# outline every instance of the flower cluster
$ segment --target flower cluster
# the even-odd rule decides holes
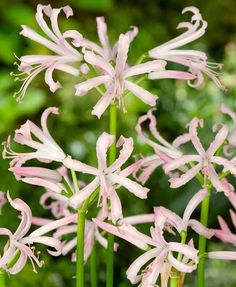
[[[138,29],[133,27],[126,33],[120,35],[117,42],[112,46],[109,41],[107,33],[107,27],[103,17],[97,17],[97,30],[100,44],[95,43],[87,39],[79,31],[71,30],[61,33],[58,24],[58,15],[63,11],[67,17],[74,15],[72,10],[68,5],[59,9],[54,9],[49,5],[37,5],[36,21],[46,36],[44,37],[40,35],[30,28],[26,26],[22,26],[22,35],[46,47],[55,54],[51,55],[30,55],[21,57],[19,66],[20,74],[16,74],[17,79],[22,80],[23,84],[18,92],[18,100],[22,99],[30,83],[41,71],[45,70],[45,81],[49,86],[50,90],[54,92],[61,87],[61,83],[53,80],[52,74],[55,69],[86,79],[75,86],[75,96],[84,96],[90,90],[96,88],[102,96],[96,105],[93,107],[92,114],[100,118],[104,112],[111,103],[116,102],[125,112],[124,96],[129,92],[135,95],[145,103],[154,107],[158,96],[151,93],[140,86],[134,81],[134,77],[145,75],[151,80],[164,78],[177,79],[188,81],[189,85],[196,87],[203,83],[203,72],[215,81],[219,87],[224,88],[217,77],[217,73],[215,69],[222,68],[220,64],[212,63],[208,63],[206,54],[204,52],[192,50],[178,50],[176,49],[201,37],[205,32],[207,24],[203,19],[198,9],[194,7],[186,7],[183,12],[192,12],[191,22],[183,22],[179,24],[177,28],[184,28],[188,30],[166,43],[156,47],[144,54],[141,58],[142,63],[138,60],[136,65],[130,66],[127,62],[130,45],[138,33]],[[168,61],[177,63],[189,68],[189,71],[168,70],[167,65]],[[50,18],[51,27],[46,23],[45,16]],[[95,71],[96,76],[89,74],[91,69]],[[23,74],[27,76],[22,79]],[[67,39],[71,40],[70,44]]]
[[[205,32],[207,24],[196,7],[187,7],[182,11],[192,13],[191,22],[182,22],[176,27],[185,30],[181,35],[144,53],[134,65],[128,64],[128,56],[131,44],[139,32],[136,27],[131,27],[129,31],[120,35],[114,46],[110,43],[107,33],[107,26],[103,17],[97,17],[97,29],[99,44],[91,41],[75,30],[61,31],[58,25],[58,16],[62,11],[68,19],[74,13],[69,6],[55,9],[48,5],[37,5],[36,21],[45,35],[43,36],[26,26],[22,26],[22,35],[48,48],[54,54],[46,55],[27,55],[19,58],[17,79],[24,82],[16,94],[19,101],[23,98],[30,83],[40,72],[45,71],[45,81],[52,93],[61,87],[61,83],[53,79],[54,70],[59,70],[77,77],[80,81],[75,86],[75,95],[81,97],[87,95],[90,90],[96,89],[102,96],[92,109],[92,114],[100,118],[109,106],[121,108],[125,112],[125,97],[131,93],[153,108],[137,120],[136,131],[141,140],[153,149],[154,153],[129,164],[134,148],[134,140],[130,137],[120,136],[117,141],[114,131],[101,133],[96,142],[96,150],[97,165],[90,165],[72,157],[59,146],[49,131],[47,121],[50,114],[59,114],[57,107],[49,107],[41,115],[41,127],[29,120],[16,130],[13,141],[27,152],[13,150],[11,137],[4,143],[3,158],[10,159],[10,170],[16,179],[35,186],[43,187],[44,191],[40,198],[40,205],[52,213],[53,219],[33,217],[29,206],[18,198],[12,200],[8,193],[7,198],[11,206],[21,213],[21,221],[14,234],[8,228],[0,228],[0,235],[8,238],[0,257],[0,269],[13,274],[20,272],[29,258],[34,268],[42,264],[34,250],[37,242],[55,249],[47,251],[54,256],[72,254],[71,258],[83,269],[83,265],[91,254],[95,241],[109,250],[109,243],[99,228],[105,231],[128,241],[145,252],[135,260],[127,270],[127,277],[133,285],[138,283],[140,287],[153,287],[160,281],[162,287],[166,287],[173,277],[178,278],[178,286],[182,286],[185,274],[194,272],[204,258],[236,260],[236,251],[217,251],[211,252],[195,247],[190,228],[203,240],[209,239],[214,236],[223,241],[236,245],[236,235],[232,232],[223,218],[219,216],[219,229],[206,227],[207,222],[197,220],[191,217],[198,207],[209,201],[212,188],[219,192],[223,192],[236,209],[236,193],[231,181],[236,175],[236,158],[233,150],[236,146],[235,136],[236,128],[236,114],[226,105],[221,106],[220,111],[233,119],[233,128],[230,133],[226,124],[215,124],[212,129],[214,138],[206,150],[198,134],[198,127],[203,128],[203,119],[193,118],[187,126],[187,132],[179,136],[170,143],[162,137],[157,128],[157,121],[153,113],[158,97],[140,85],[142,78],[153,80],[164,79],[186,80],[189,86],[198,87],[204,82],[204,73],[211,78],[219,88],[224,89],[218,78],[217,69],[222,69],[220,64],[208,62],[204,51],[178,49],[200,38]],[[188,202],[182,217],[162,206],[154,206],[154,213],[123,217],[122,205],[118,192],[121,188],[142,199],[147,199],[149,189],[143,186],[157,168],[162,168],[169,178],[170,188],[180,188],[196,177],[201,186]],[[148,235],[140,232],[134,224],[153,224]],[[188,70],[169,70],[169,61],[180,65]],[[0,209],[7,201],[4,193],[0,191]],[[229,210],[234,227],[236,227],[236,211]],[[89,218],[87,212],[93,206],[97,218]],[[142,126],[149,120],[149,136]],[[194,148],[194,152],[186,153],[186,145]],[[112,155],[111,150],[120,150],[118,156]],[[32,225],[39,227],[28,235]],[[118,243],[110,247],[117,251]],[[167,231],[170,236],[165,237]],[[75,247],[79,244],[80,249]]]

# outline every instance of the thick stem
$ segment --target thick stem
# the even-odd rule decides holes
[[[171,277],[170,280],[170,287],[178,287],[178,277]]]
[[[199,260],[197,276],[197,286],[200,287],[204,287],[205,285],[205,271],[204,273],[205,267],[205,259],[203,255],[205,254],[206,248],[206,239],[204,236],[200,235],[199,238],[199,243],[198,247],[199,253]],[[209,207],[210,199],[210,191],[208,195],[201,204],[201,211],[200,222],[205,226],[207,226],[208,222]]]
[[[91,287],[96,287],[98,286],[97,271],[97,264],[96,259],[97,261],[96,252],[96,242],[95,240],[92,251],[90,255],[90,273]]]
[[[113,283],[114,255],[114,235],[108,233],[108,237],[107,238],[108,242],[107,253],[106,282],[106,286],[109,287],[113,287]],[[110,126],[109,130],[111,134],[116,136],[117,124],[117,111],[115,103],[110,106]],[[115,141],[110,148],[109,151],[109,164],[111,164],[115,161],[116,157],[116,146]]]
[[[84,238],[85,224],[87,208],[89,203],[89,197],[84,203],[80,209],[78,211],[77,233],[77,251],[76,270],[76,287],[84,287]]]
[[[5,274],[4,270],[0,270],[0,287],[5,287],[6,286],[5,281]]]

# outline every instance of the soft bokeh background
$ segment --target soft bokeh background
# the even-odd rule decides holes
[[[182,19],[181,11],[185,6],[192,5],[198,6],[209,25],[206,35],[189,46],[208,52],[211,61],[224,62],[224,72],[222,79],[228,89],[228,94],[223,94],[208,78],[203,88],[197,90],[187,87],[185,83],[165,80],[142,84],[159,95],[157,111],[159,131],[170,141],[185,131],[185,126],[193,116],[203,117],[207,122],[201,134],[205,144],[209,144],[212,137],[210,130],[212,124],[223,120],[223,116],[219,113],[219,105],[224,102],[235,108],[236,84],[236,5],[235,0],[180,1],[176,0],[135,0],[131,1],[119,0],[69,0],[67,1],[41,1],[42,4],[50,4],[55,7],[71,5],[74,11],[74,16],[67,20],[62,16],[60,20],[61,30],[77,29],[88,38],[97,40],[95,16],[105,15],[110,38],[113,43],[120,33],[128,30],[129,26],[134,25],[139,27],[140,34],[133,43],[130,52],[130,65],[144,52],[172,38],[180,33],[174,29]],[[76,158],[91,164],[95,162],[95,145],[98,135],[107,129],[108,113],[104,115],[100,121],[91,115],[91,109],[98,99],[98,95],[94,92],[83,98],[75,98],[73,86],[78,80],[58,72],[57,78],[63,83],[63,88],[53,95],[43,81],[43,75],[38,76],[31,84],[22,103],[18,104],[13,97],[13,92],[19,89],[19,84],[9,75],[10,71],[16,71],[14,52],[18,56],[29,54],[46,53],[45,48],[19,36],[20,25],[25,24],[38,30],[34,16],[38,1],[0,0],[0,135],[2,141],[28,118],[39,123],[41,113],[47,106],[59,106],[61,115],[50,119],[50,125],[54,138],[65,150]],[[199,187],[194,180],[181,190],[171,190],[168,186],[167,178],[160,169],[153,174],[147,184],[152,190],[147,201],[138,200],[124,191],[120,192],[123,203],[125,215],[151,212],[154,205],[165,205],[181,214],[188,200]],[[73,276],[76,267],[70,262],[70,257],[51,259],[44,250],[41,256],[46,263],[35,275],[30,264],[19,274],[9,278],[7,287],[47,287],[75,286]],[[12,197],[21,197],[29,204],[35,216],[50,217],[50,214],[39,206],[38,200],[43,190],[16,181],[8,170],[8,162],[1,160],[0,170],[1,172],[0,189],[4,191],[9,190]],[[146,112],[148,107],[131,95],[126,102],[128,113],[119,115],[119,134],[133,137],[136,143],[135,154],[151,154],[151,149],[138,140],[134,130],[138,117]],[[236,276],[234,263],[214,261],[208,263],[206,272],[208,282],[205,286],[236,286]],[[139,251],[123,241],[116,257],[115,286],[123,287],[131,285],[125,277],[125,271],[134,258],[138,257]],[[229,205],[222,195],[213,192],[209,225],[217,227],[216,216],[220,214],[227,218]],[[0,217],[1,225],[14,230],[18,222],[17,215],[9,206],[4,206],[2,216]],[[104,260],[104,250],[98,252],[100,286],[104,286],[105,269]],[[208,247],[213,250],[232,247],[223,245],[216,241]],[[187,280],[189,286],[195,286],[190,275]],[[187,15],[184,19],[189,19]]]

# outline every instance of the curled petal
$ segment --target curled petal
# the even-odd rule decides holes
[[[63,163],[67,168],[84,173],[92,174],[93,175],[97,175],[98,172],[97,169],[87,165],[77,160],[72,159],[71,156],[67,156],[63,161]]]
[[[156,101],[158,98],[157,96],[149,92],[143,88],[135,84],[130,81],[125,80],[125,83],[126,89],[133,93],[136,96],[145,103],[151,106],[155,106],[156,105]]]
[[[99,185],[99,179],[96,177],[94,180],[77,193],[74,194],[70,199],[70,204],[76,208],[77,208],[94,192]]]
[[[107,133],[103,132],[99,137],[96,144],[96,150],[98,161],[98,165],[99,169],[103,170],[106,169],[107,165],[106,163],[107,161],[107,154],[108,148],[112,145],[115,140],[115,136]]]
[[[127,278],[131,281],[132,284],[136,284],[137,283],[141,280],[142,276],[143,275],[138,275],[139,272],[143,265],[144,265],[150,260],[155,257],[158,257],[158,261],[162,264],[164,260],[163,255],[167,255],[163,251],[160,257],[160,254],[161,250],[157,248],[155,248],[146,252],[142,255],[137,258],[132,264],[129,268],[126,273],[127,274]],[[160,268],[159,264],[154,264],[153,268],[150,269],[157,269],[158,266]],[[157,278],[158,277],[158,273],[156,277]],[[153,282],[154,283],[157,281]]]
[[[115,174],[111,174],[110,177],[112,181],[120,185],[125,187],[128,190],[135,195],[140,198],[145,199],[147,198],[147,194],[149,190],[148,188],[143,187],[139,184],[134,181],[133,181],[129,179]]]
[[[207,190],[206,189],[202,189],[196,193],[191,199],[188,204],[184,212],[183,218],[183,222],[186,227],[192,214],[196,208],[203,200],[208,194]]]
[[[108,82],[109,80],[110,82],[110,76],[104,75],[106,76],[98,76],[87,80],[81,83],[80,83],[75,86],[76,90],[75,96],[83,96],[89,91],[94,88],[95,88],[100,85]]]
[[[188,226],[192,228],[194,231],[203,236],[209,239],[213,236],[214,236],[214,231],[208,228],[207,228],[198,221],[193,219],[189,220]]]
[[[205,151],[200,141],[197,132],[197,128],[199,124],[201,128],[202,126],[203,128],[203,120],[195,118],[190,122],[189,127],[189,133],[191,137],[191,140],[195,148],[200,155],[204,155],[205,153]]]
[[[111,164],[107,170],[107,171],[112,172],[113,172],[121,167],[129,158],[130,157],[133,150],[133,139],[131,138],[126,138],[122,136],[121,136],[117,143],[117,147],[123,146],[122,147],[122,148],[118,157],[112,165]]]
[[[218,149],[225,141],[227,137],[228,133],[228,129],[226,125],[223,125],[221,129],[218,132],[215,137],[215,138],[208,149],[207,152],[210,156],[213,156]]]
[[[149,237],[148,236],[141,233],[135,228],[132,226],[128,224],[124,224],[120,226],[117,227],[107,223],[101,221],[97,219],[93,219],[94,223],[99,227],[107,232],[111,233],[123,239],[128,241],[133,244],[139,248],[143,250],[147,250],[148,249],[148,245],[146,244],[154,245],[155,247],[155,242]]]

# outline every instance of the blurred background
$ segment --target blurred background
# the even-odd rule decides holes
[[[184,7],[191,5],[198,7],[209,25],[206,34],[199,40],[188,46],[208,53],[210,61],[224,63],[222,81],[228,89],[228,93],[223,93],[208,78],[201,89],[192,89],[182,82],[167,80],[144,82],[142,85],[159,96],[157,109],[158,129],[167,140],[171,141],[178,135],[185,131],[185,125],[195,116],[202,117],[205,121],[205,127],[200,133],[206,146],[212,141],[211,124],[223,121],[231,125],[230,120],[219,113],[220,104],[225,103],[235,110],[236,87],[236,4],[235,0],[180,1],[176,0],[98,0],[70,0],[66,1],[41,1],[40,4],[50,4],[54,7],[69,5],[74,9],[74,16],[67,19],[63,16],[59,17],[61,30],[76,29],[91,40],[97,41],[95,16],[105,15],[110,39],[113,44],[120,33],[127,31],[132,24],[139,28],[139,34],[131,46],[129,62],[132,65],[142,53],[180,34],[175,28],[184,19],[189,20],[189,14],[181,18],[181,12]],[[75,98],[73,86],[77,83],[77,79],[62,73],[54,74],[64,86],[53,95],[44,82],[44,77],[41,73],[31,84],[22,103],[18,104],[12,96],[21,86],[9,75],[11,71],[16,72],[18,67],[13,65],[17,57],[28,54],[42,54],[48,52],[45,48],[19,35],[22,23],[40,32],[35,19],[35,13],[38,2],[31,0],[26,1],[0,0],[0,129],[1,143],[29,118],[39,124],[42,111],[49,106],[57,106],[60,110],[60,116],[50,118],[49,126],[55,139],[66,152],[81,160],[91,164],[96,163],[94,148],[97,138],[103,130],[107,132],[108,112],[99,121],[91,115],[91,109],[98,99],[96,92],[91,92],[87,98]],[[120,190],[125,215],[152,212],[152,206],[163,205],[181,214],[189,199],[199,188],[198,182],[193,181],[180,190],[170,190],[167,178],[159,168],[146,184],[151,190],[147,201],[139,200],[124,190]],[[7,287],[52,287],[75,286],[74,278],[75,266],[70,260],[70,256],[57,258],[50,258],[44,249],[41,256],[46,264],[34,275],[30,262],[21,273],[8,279]],[[8,161],[1,160],[0,169],[1,175],[0,190],[5,191],[9,190],[12,197],[19,197],[25,200],[32,209],[34,215],[48,218],[52,216],[37,203],[43,190],[17,181],[8,170],[9,165]],[[126,100],[127,114],[119,113],[119,134],[133,137],[136,143],[134,154],[151,154],[152,150],[137,138],[134,128],[138,118],[148,110],[147,106],[131,95]],[[222,286],[232,287],[236,285],[235,263],[212,261],[207,264],[207,286]],[[122,241],[116,259],[115,286],[120,287],[131,286],[125,275],[126,270],[134,258],[139,255],[139,250]],[[229,204],[222,194],[216,194],[213,190],[209,226],[217,227],[216,215],[220,215],[228,219]],[[8,226],[13,232],[18,223],[17,214],[7,204],[3,209],[0,218],[1,226]],[[99,286],[104,286],[105,271],[104,250],[100,250],[98,255],[99,265]],[[207,247],[212,250],[232,249],[216,240]],[[193,276],[187,276],[186,286],[194,286]]]

